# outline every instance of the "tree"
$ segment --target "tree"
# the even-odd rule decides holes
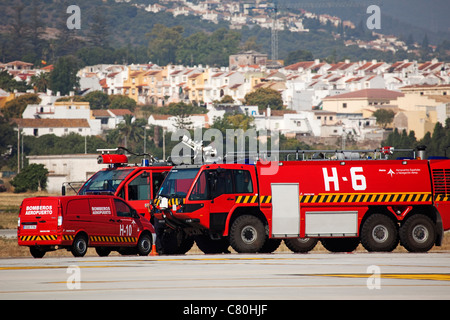
[[[310,61],[314,60],[313,54],[309,51],[300,49],[295,51],[289,52],[289,53],[286,59],[285,64],[285,65],[289,65],[302,61]]]
[[[136,106],[136,101],[129,97],[124,95],[113,95],[109,96],[110,103],[109,107],[112,109],[127,109],[133,112],[135,110]]]
[[[386,129],[387,125],[388,125],[393,122],[395,116],[395,112],[393,110],[381,109],[377,109],[373,114],[374,117],[376,117],[376,122],[384,128],[382,129]]]
[[[253,127],[254,118],[250,116],[243,114],[233,114],[227,113],[222,117],[214,119],[214,123],[211,127],[219,130],[225,135],[227,129],[241,129],[245,131]]]
[[[250,93],[246,94],[244,104],[249,105],[257,105],[260,111],[264,111],[268,107],[274,110],[281,110],[283,107],[283,101],[281,95],[278,91],[268,88],[260,88]]]
[[[153,28],[151,32],[146,35],[150,38],[148,54],[154,62],[160,65],[166,65],[170,63],[176,63],[176,53],[179,46],[182,40],[182,35],[184,31],[184,28],[180,26],[171,27],[167,27],[161,24],[156,24]]]
[[[11,183],[15,188],[14,192],[17,193],[25,192],[29,190],[32,191],[38,191],[40,187],[41,189],[45,189],[47,185],[47,179],[48,171],[43,164],[30,164],[21,171],[11,182]]]
[[[144,127],[146,123],[145,119],[136,119],[131,115],[124,115],[124,122],[120,123],[117,128],[113,130],[108,134],[107,139],[109,143],[122,144],[126,148],[136,151],[141,149],[141,145],[143,145],[144,135]]]
[[[77,73],[79,68],[79,63],[78,59],[73,56],[66,56],[59,58],[53,69],[50,74],[50,83],[49,88],[54,92],[60,92],[61,95],[68,95],[70,91],[76,90],[79,86],[79,77],[77,77]]]
[[[0,116],[0,170],[6,162],[8,158],[12,156],[12,146],[17,145],[17,139],[14,139],[18,136],[15,133],[13,128],[4,117]]]
[[[93,17],[93,22],[90,26],[89,36],[89,41],[93,47],[109,48],[109,43],[108,38],[109,34],[106,20],[100,8],[96,7]]]
[[[31,78],[31,83],[30,83],[37,92],[46,92],[46,91],[49,86],[50,78],[50,74],[46,72],[42,72],[38,75],[33,75]]]
[[[10,92],[14,92],[16,90],[19,92],[24,92],[29,89],[31,89],[32,88],[23,81],[16,81],[6,70],[1,72],[0,73],[0,88],[1,88],[6,91]]]
[[[110,105],[110,100],[109,96],[101,91],[93,91],[84,96],[83,100],[89,102],[90,106],[92,110],[101,109],[108,109]]]
[[[21,118],[24,111],[28,104],[38,104],[42,101],[41,100],[36,94],[24,94],[6,103],[4,109],[3,108],[3,113],[6,118]]]

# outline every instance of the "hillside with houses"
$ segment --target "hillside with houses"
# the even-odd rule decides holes
[[[381,142],[385,130],[376,124],[374,113],[380,109],[390,109],[396,114],[390,127],[414,131],[418,140],[432,130],[437,122],[444,124],[449,114],[450,100],[450,64],[434,60],[422,63],[407,60],[390,63],[379,61],[346,61],[331,63],[319,60],[303,61],[277,69],[271,69],[262,63],[268,60],[264,54],[251,51],[230,56],[230,67],[168,65],[160,66],[155,64],[125,65],[100,65],[88,66],[78,70],[79,84],[79,93],[86,95],[92,92],[101,92],[109,96],[118,95],[127,97],[139,107],[153,106],[157,113],[146,116],[147,125],[161,126],[171,133],[176,130],[179,115],[169,115],[159,112],[172,104],[184,103],[203,107],[203,114],[187,115],[188,128],[208,128],[226,113],[242,113],[253,117],[256,129],[275,129],[290,137],[308,137],[325,138],[345,136],[358,141],[373,139]],[[39,136],[50,133],[62,135],[72,132],[82,135],[100,135],[105,131],[113,129],[128,115],[135,115],[127,109],[92,110],[88,102],[77,102],[70,98],[60,101],[61,93],[48,91],[38,93],[41,103],[28,105],[17,122],[26,135]],[[15,61],[0,65],[0,68],[19,81],[30,82],[33,76],[51,71],[51,66],[36,70],[32,64]],[[246,95],[263,88],[280,93],[283,107],[246,105]],[[0,90],[0,106],[5,107],[7,102],[25,93]],[[220,102],[227,96],[227,103]]]

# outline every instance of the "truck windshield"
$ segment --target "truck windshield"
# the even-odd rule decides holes
[[[78,193],[79,195],[94,194],[115,194],[117,188],[120,184],[134,169],[125,169],[123,170],[108,170],[100,171],[93,175],[80,189]]]
[[[158,192],[158,196],[169,197],[186,197],[187,194],[200,168],[191,168],[187,169],[172,169],[165,179],[163,183]]]

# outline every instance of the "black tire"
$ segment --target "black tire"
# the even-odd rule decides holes
[[[95,247],[95,250],[97,254],[101,257],[105,257],[109,255],[110,254],[112,250],[108,247]]]
[[[333,252],[351,252],[355,250],[358,246],[360,242],[358,238],[324,238],[320,240],[322,244],[328,251]]]
[[[152,249],[152,238],[148,233],[147,235],[146,233],[141,235],[138,241],[137,246],[138,255],[141,256],[145,256],[149,255]]]
[[[30,251],[30,254],[35,258],[43,258],[46,252],[47,251],[39,247],[35,246],[31,246],[29,247]]]
[[[184,231],[180,230],[176,231],[172,230],[168,230],[162,234],[161,241],[162,250],[159,254],[169,255],[178,254],[184,254],[188,252],[192,247],[194,243],[194,239],[191,237],[186,235]]]
[[[265,227],[261,220],[254,216],[248,215],[244,215],[237,218],[233,223],[230,230],[230,243],[233,249],[239,253],[256,253],[260,251],[264,244],[266,239]]]
[[[380,214],[373,214],[366,219],[362,226],[361,231],[361,242],[365,249],[370,252],[390,252],[394,250],[397,246],[399,242],[398,228],[394,221],[387,216]]]
[[[261,253],[272,253],[277,250],[281,243],[281,239],[279,239],[267,238],[262,247],[258,252]]]
[[[216,240],[211,239],[211,237],[207,234],[203,235],[197,236],[195,238],[195,242],[200,250],[204,253],[207,254],[214,254],[229,253],[228,247],[230,246],[229,242],[227,238],[223,238]]]
[[[88,246],[88,241],[85,235],[78,235],[74,240],[71,247],[71,251],[74,257],[82,257],[86,254]]]
[[[434,245],[436,241],[437,234],[435,226],[432,220],[428,216],[421,214],[414,214],[404,222],[400,229],[400,241],[403,246],[410,252],[426,252],[430,250]]]
[[[318,242],[318,238],[296,238],[294,239],[285,239],[284,241],[286,245],[292,252],[297,253],[306,253],[310,251],[315,247]]]

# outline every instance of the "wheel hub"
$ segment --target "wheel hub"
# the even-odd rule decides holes
[[[386,241],[389,235],[389,231],[388,230],[385,226],[381,225],[377,225],[373,230],[372,232],[372,236],[374,240],[378,243],[382,243]]]
[[[422,243],[426,242],[429,236],[429,233],[426,227],[422,225],[418,225],[416,226],[415,226],[412,232],[413,239],[418,243]]]
[[[241,233],[241,237],[244,243],[249,244],[251,244],[256,241],[257,237],[257,230],[252,226],[247,226],[243,228]]]

